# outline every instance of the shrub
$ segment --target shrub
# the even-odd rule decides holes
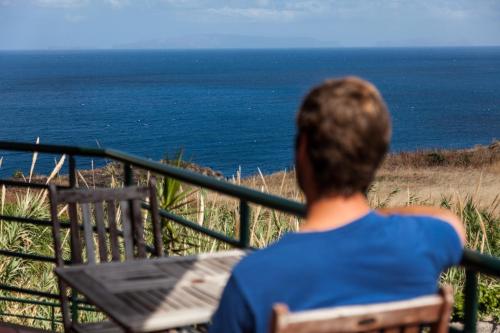
[[[427,154],[426,159],[429,166],[440,166],[444,164],[446,160],[443,154],[442,154],[438,152],[432,152]]]

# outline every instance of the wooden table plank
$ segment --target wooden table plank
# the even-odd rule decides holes
[[[56,274],[86,297],[99,308],[127,330],[138,332],[149,332],[181,326],[207,322],[216,308],[221,294],[233,266],[246,254],[243,250],[230,251],[192,256],[134,260],[120,263],[114,262],[95,265],[81,265],[55,269]]]

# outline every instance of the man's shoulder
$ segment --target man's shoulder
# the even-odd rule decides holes
[[[421,215],[412,215],[396,214],[391,215],[382,217],[388,222],[387,227],[395,227],[414,230],[417,229],[440,228],[448,229],[452,230],[453,229],[448,222],[440,218],[431,216]]]
[[[438,217],[424,215],[401,215],[395,214],[387,217],[388,225],[388,230],[391,230],[391,222],[398,227],[394,231],[388,231],[398,237],[400,243],[409,245],[413,244],[421,249],[425,248],[427,253],[431,253],[435,256],[442,257],[438,260],[445,266],[458,263],[462,255],[463,245],[459,234],[455,228],[447,221]]]
[[[447,229],[451,226],[459,236],[461,243],[465,243],[466,237],[465,229],[463,223],[458,216],[449,210],[444,208],[431,206],[405,206],[403,207],[384,208],[376,210],[381,214],[387,216],[400,216],[397,218],[407,218],[415,220],[425,220],[430,221],[424,226],[427,227],[434,225],[432,224],[437,224],[437,228]],[[444,226],[439,223],[445,223],[450,226]]]
[[[447,223],[443,220],[435,217],[423,215],[411,215],[399,214],[395,213],[387,216],[379,215],[382,218],[387,219],[387,221],[401,221],[408,222],[406,221],[415,222],[419,222],[432,221],[434,224],[435,222],[442,223]]]

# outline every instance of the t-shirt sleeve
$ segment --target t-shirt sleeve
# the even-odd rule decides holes
[[[237,284],[234,277],[231,277],[228,282],[224,290],[217,310],[213,316],[211,324],[209,327],[209,333],[254,333],[254,323],[252,314],[249,306]]]
[[[456,230],[448,223],[436,218],[424,217],[420,227],[423,229],[423,233],[426,239],[426,243],[429,247],[429,251],[432,255],[433,259],[440,270],[444,270],[459,263],[462,257],[463,251],[463,246]]]

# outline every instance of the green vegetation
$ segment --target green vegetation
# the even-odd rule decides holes
[[[468,242],[467,247],[495,256],[500,256],[500,216],[495,216],[490,212],[494,209],[494,201],[490,209],[479,208],[475,203],[473,197],[469,196],[466,202],[453,204],[450,199],[443,199],[441,206],[452,209],[461,217],[465,224],[467,231]],[[496,322],[500,321],[500,301],[498,297],[500,293],[500,281],[487,276],[481,276],[479,280],[479,318],[486,320],[492,320]],[[452,268],[442,275],[442,282],[452,284],[455,291],[455,310],[453,314],[454,318],[458,320],[463,319],[463,288],[465,276],[464,270],[460,268]]]

